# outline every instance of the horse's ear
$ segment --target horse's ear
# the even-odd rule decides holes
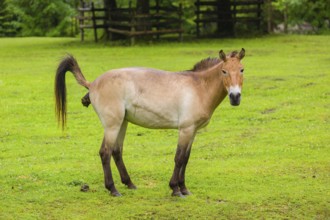
[[[226,61],[226,54],[222,51],[224,50],[220,50],[219,53],[219,58],[224,61]]]
[[[245,50],[246,49],[242,48],[238,56],[238,57],[241,61],[244,57],[245,55]]]

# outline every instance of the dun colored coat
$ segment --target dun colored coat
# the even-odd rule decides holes
[[[208,58],[196,64],[192,70],[180,72],[170,72],[156,69],[136,67],[111,70],[98,77],[94,82],[88,82],[83,75],[74,57],[69,55],[62,60],[58,67],[55,79],[56,112],[58,119],[64,129],[66,118],[66,94],[65,75],[67,71],[72,72],[78,83],[90,91],[82,98],[82,102],[86,107],[91,103],[104,128],[104,137],[99,151],[104,172],[105,187],[115,196],[121,195],[117,190],[113,181],[110,163],[111,156],[113,157],[121,177],[121,181],[131,189],[136,189],[127,171],[122,158],[124,139],[128,122],[147,128],[160,129],[178,129],[179,135],[173,174],[170,180],[169,185],[173,191],[172,195],[177,196],[190,195],[185,183],[185,172],[194,138],[197,130],[207,125],[214,111],[228,93],[231,105],[236,106],[240,104],[244,70],[241,61],[246,53],[243,48],[239,53],[235,51],[226,56],[222,49],[219,53],[219,58]]]

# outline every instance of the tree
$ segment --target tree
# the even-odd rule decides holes
[[[15,21],[15,17],[13,13],[8,9],[8,5],[6,1],[7,0],[0,0],[0,37],[15,36],[19,31],[19,27],[17,27]]]
[[[288,25],[293,25],[302,23],[307,22],[313,25],[313,27],[320,29],[325,29],[323,28],[329,29],[330,9],[330,0],[275,0],[271,1],[271,5],[274,10],[272,10],[272,14],[270,14],[271,20],[270,22],[284,22],[284,30],[286,33],[288,29]],[[273,15],[277,11],[281,13],[282,18],[280,21],[276,21]]]
[[[218,0],[217,3],[218,18],[219,20],[217,23],[218,33],[220,33],[226,35],[233,35],[234,31],[234,25],[232,21],[231,23],[231,2],[227,0]],[[220,21],[221,19],[221,23]]]
[[[67,36],[72,34],[72,18],[75,14],[75,8],[74,4],[77,4],[77,1],[59,0],[7,0],[9,10],[14,14],[16,19],[15,22],[19,25],[20,29],[20,35],[25,36]]]

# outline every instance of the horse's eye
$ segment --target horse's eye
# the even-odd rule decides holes
[[[225,75],[228,73],[224,70],[222,70],[222,73]]]
[[[244,69],[241,69],[240,72],[243,73],[244,71]]]

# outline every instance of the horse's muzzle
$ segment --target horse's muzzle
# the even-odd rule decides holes
[[[239,93],[230,93],[229,96],[230,102],[232,106],[238,106],[240,103],[241,98],[241,94]]]

